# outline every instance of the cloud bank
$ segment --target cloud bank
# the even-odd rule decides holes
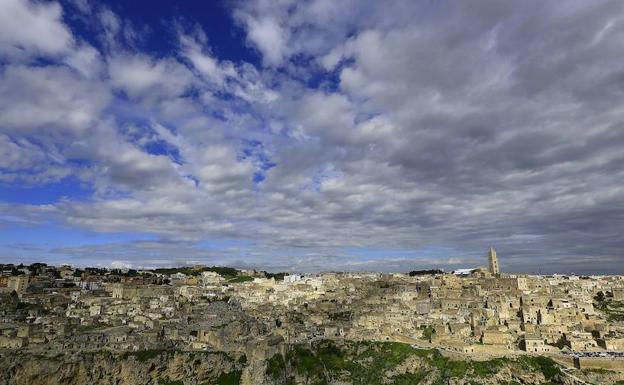
[[[1,201],[0,232],[28,223],[29,232],[47,226],[104,234],[141,234],[138,240],[48,246],[6,241],[0,252],[4,261],[26,257],[87,263],[159,265],[197,261],[288,270],[402,270],[423,267],[460,267],[478,264],[490,243],[499,248],[503,270],[624,273],[624,38],[624,5],[621,1],[517,2],[395,1],[246,1],[228,3],[230,19],[242,32],[241,49],[252,51],[258,60],[233,60],[218,56],[219,36],[210,36],[190,17],[163,19],[168,28],[139,25],[103,5],[86,1],[62,3],[7,0],[0,7],[0,184],[45,191],[62,182],[86,193],[77,196],[71,191],[46,203]],[[144,44],[147,35],[165,33],[173,48],[156,53]]]

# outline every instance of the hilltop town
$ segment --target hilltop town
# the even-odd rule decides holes
[[[507,379],[523,383],[567,381],[571,383],[612,383],[623,380],[624,356],[624,276],[541,276],[500,273],[496,251],[489,249],[487,268],[464,269],[449,273],[438,271],[413,271],[408,274],[356,273],[274,274],[252,270],[201,266],[147,270],[57,267],[39,263],[28,265],[2,265],[0,280],[0,363],[7,371],[0,376],[0,383],[78,383],[77,372],[89,378],[89,368],[71,369],[62,377],[62,364],[52,371],[50,362],[73,355],[98,354],[140,362],[158,359],[159,354],[220,353],[225,359],[212,357],[210,363],[198,362],[214,368],[200,370],[196,367],[187,370],[203,373],[198,381],[173,370],[145,374],[142,381],[178,384],[221,383],[307,383],[302,379],[313,374],[294,370],[286,377],[278,373],[299,362],[286,359],[294,347],[348,349],[374,343],[380,353],[389,347],[440,354],[447,359],[481,361],[546,356],[557,368],[557,376],[542,373],[533,378],[529,374]],[[38,362],[38,371],[30,372],[25,362]],[[130,379],[146,370],[137,365],[136,373],[125,373]],[[452,373],[439,376],[447,383],[454,383]],[[110,379],[111,383],[133,383],[129,380]],[[393,372],[387,371],[385,375],[392,384]]]

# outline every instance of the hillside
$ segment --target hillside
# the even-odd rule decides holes
[[[99,352],[49,356],[32,354],[0,355],[0,365],[8,370],[0,374],[0,385],[81,385],[95,383],[105,385],[157,384],[162,385],[331,385],[404,385],[411,384],[434,385],[457,385],[530,384],[534,385],[579,383],[578,379],[597,385],[611,385],[623,380],[623,375],[608,371],[575,370],[571,376],[552,360],[541,356],[521,356],[517,358],[499,358],[486,361],[454,360],[443,356],[436,350],[413,349],[410,345],[390,342],[347,342],[339,345],[332,341],[324,340],[308,345],[285,346],[282,352],[260,360],[241,354],[237,356],[219,352],[163,351],[143,351],[128,353]]]

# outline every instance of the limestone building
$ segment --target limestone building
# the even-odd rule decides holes
[[[491,246],[488,252],[489,268],[490,273],[494,274],[498,274],[500,273],[497,256],[496,251]]]
[[[13,290],[17,292],[17,293],[21,293],[25,292],[25,291],[28,286],[29,280],[28,276],[23,275],[19,275],[17,276],[12,276],[8,278],[7,286],[9,290]]]

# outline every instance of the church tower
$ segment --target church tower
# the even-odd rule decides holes
[[[489,268],[490,273],[494,274],[498,274],[500,273],[497,256],[496,251],[491,246],[488,252]]]

